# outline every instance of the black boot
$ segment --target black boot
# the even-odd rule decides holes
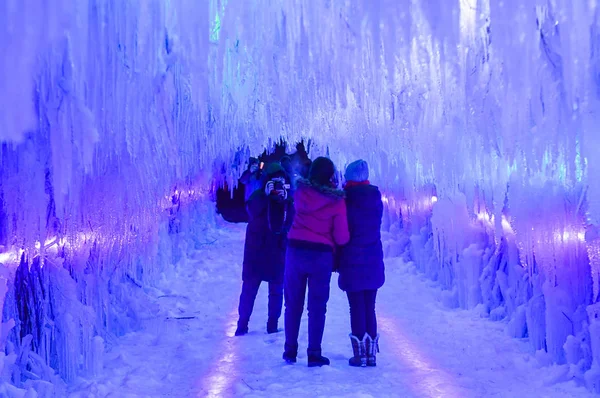
[[[285,343],[284,348],[283,358],[288,364],[292,364],[297,362],[297,352],[298,348],[296,344],[296,346],[291,346]]]
[[[365,340],[366,344],[365,344],[367,359],[367,366],[372,367],[376,367],[376,354],[379,353],[379,334],[374,339],[369,336],[369,334],[365,334]]]
[[[249,323],[245,322],[238,321],[238,325],[236,330],[235,332],[235,336],[242,336],[248,333],[248,324]]]
[[[276,319],[269,319],[267,323],[267,333],[270,334],[276,333],[279,332],[278,325],[278,320]]]
[[[355,367],[366,367],[367,365],[366,346],[365,346],[367,339],[368,334],[366,334],[361,341],[355,335],[349,334],[351,340],[353,351],[353,357],[349,359],[349,365]]]
[[[308,356],[308,367],[320,367],[326,365],[330,365],[330,361],[328,358],[321,355],[321,351],[317,351],[311,351],[307,352]]]

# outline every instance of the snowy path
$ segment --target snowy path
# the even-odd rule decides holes
[[[104,374],[94,382],[80,384],[72,397],[306,397],[592,397],[587,391],[570,383],[555,385],[543,383],[564,368],[539,368],[531,355],[525,352],[525,343],[504,336],[502,324],[480,319],[474,312],[444,310],[437,301],[438,289],[396,258],[387,262],[387,281],[378,298],[378,313],[381,336],[381,349],[377,368],[358,369],[347,366],[347,358],[351,350],[348,338],[349,316],[345,295],[337,287],[337,275],[333,279],[323,350],[332,361],[332,366],[314,369],[306,368],[306,318],[301,331],[299,361],[296,365],[285,365],[281,359],[284,334],[269,335],[265,334],[266,312],[266,285],[261,289],[250,326],[250,335],[232,338],[237,316],[236,306],[239,293],[244,232],[244,225],[225,225],[212,233],[216,242],[183,263],[163,281],[156,295],[162,317],[148,330],[123,337],[114,351],[107,355]]]

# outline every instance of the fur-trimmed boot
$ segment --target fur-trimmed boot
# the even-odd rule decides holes
[[[350,366],[357,367],[367,367],[366,344],[368,334],[365,334],[362,340],[359,340],[357,336],[350,334],[349,336],[351,340],[353,352],[353,356],[348,361]]]
[[[371,337],[368,333],[364,336],[366,341],[365,344],[367,360],[367,366],[374,367],[376,366],[376,354],[379,353],[379,333],[375,338],[371,338]]]

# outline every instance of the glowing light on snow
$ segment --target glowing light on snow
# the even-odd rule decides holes
[[[233,310],[228,313],[225,333],[227,337],[223,339],[220,347],[214,352],[222,353],[221,359],[219,358],[209,374],[201,382],[200,389],[208,395],[198,395],[198,397],[218,398],[232,395],[228,392],[236,380],[236,364],[239,360],[234,336],[238,315],[237,306],[234,306]]]
[[[433,203],[433,204],[437,202],[438,200],[437,196],[432,196],[431,199],[431,203]]]
[[[406,377],[413,382],[408,385],[414,392],[416,396],[423,396],[433,398],[459,398],[468,397],[467,393],[456,385],[456,381],[453,376],[446,372],[422,351],[420,344],[412,340],[404,334],[401,327],[397,325],[393,319],[378,314],[378,323],[380,328],[390,343],[385,346],[393,352],[393,357],[396,358],[406,366],[410,370],[404,373]]]

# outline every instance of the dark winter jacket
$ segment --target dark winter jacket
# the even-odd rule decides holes
[[[275,196],[267,196],[262,188],[253,193],[247,204],[247,209],[249,217],[249,222],[247,227],[244,251],[243,274],[243,280],[258,279],[265,281],[282,281],[285,261],[285,255],[287,243],[287,233],[293,219],[293,205],[290,198],[283,200]]]
[[[261,184],[260,171],[252,173],[250,170],[246,170],[242,175],[239,180],[245,187],[245,202],[248,202],[252,194],[257,190],[261,188]]]
[[[383,251],[380,232],[383,212],[383,205],[380,192],[376,186],[370,185],[359,185],[346,188],[346,202],[348,222],[350,234],[350,240],[347,245],[340,248],[336,259],[339,275],[338,283],[340,288],[345,291],[375,290],[381,287],[385,281],[384,270]]]

